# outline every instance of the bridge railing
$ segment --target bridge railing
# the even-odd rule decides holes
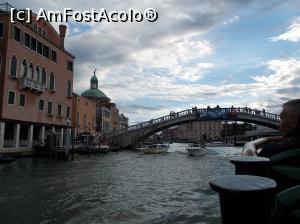
[[[234,112],[250,114],[258,116],[263,117],[274,120],[278,120],[278,121],[280,120],[280,116],[276,114],[268,113],[270,112],[265,112],[265,110],[261,110],[245,108],[226,108],[224,109],[228,109],[231,111],[229,112]]]
[[[189,109],[183,111],[177,112],[172,112],[168,115],[159,118],[148,120],[150,121],[143,122],[138,124],[132,125],[127,128],[120,129],[106,134],[108,135],[112,134],[116,135],[135,130],[151,126],[157,124],[159,124],[170,120],[174,120],[183,117],[196,113],[200,115],[203,115],[210,114],[210,112],[216,112],[221,114],[238,113],[249,114],[251,115],[263,117],[267,119],[279,121],[280,120],[280,116],[275,114],[269,113],[264,110],[259,110],[255,109],[235,107],[227,108],[218,108],[220,107],[210,108],[210,107],[203,109],[199,109],[195,108]]]
[[[159,118],[148,120],[150,121],[143,122],[138,124],[132,125],[127,128],[120,129],[109,133],[106,133],[107,135],[112,134],[116,135],[117,134],[121,134],[125,132],[131,131],[139,129],[146,127],[164,122],[171,120],[176,119],[189,115],[193,114],[195,111],[191,109],[188,109],[183,111],[171,113],[168,115]]]
[[[159,118],[153,119],[150,120],[142,123],[130,126],[125,130],[131,131],[129,130],[134,130],[145,127],[164,122],[169,120],[174,119],[188,115],[193,113],[191,109],[190,109],[179,112],[175,113],[175,112],[165,116]]]

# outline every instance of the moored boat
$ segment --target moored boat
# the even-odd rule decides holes
[[[13,156],[8,154],[1,154],[0,157],[0,163],[9,163],[14,161],[17,159]]]
[[[189,146],[185,149],[187,149],[188,155],[194,156],[198,156],[203,155],[207,153],[207,150],[204,144],[192,143],[193,144],[189,144]]]
[[[110,149],[110,147],[106,144],[104,145],[100,145],[97,151],[99,153],[108,153]]]
[[[142,142],[138,144],[134,147],[134,151],[141,152],[143,151],[151,145],[154,145],[152,143],[148,142]]]
[[[152,144],[154,145],[150,145],[143,150],[144,154],[151,154],[166,153],[168,151],[169,147],[169,145],[163,144]]]
[[[98,144],[94,144],[92,145],[86,145],[81,147],[78,151],[79,154],[99,154],[108,153],[109,151],[109,146],[107,145],[101,145],[99,146]]]

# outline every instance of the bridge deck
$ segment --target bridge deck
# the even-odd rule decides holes
[[[190,109],[178,112],[172,112],[168,115],[141,123],[130,126],[126,128],[111,132],[101,135],[101,139],[105,138],[108,139],[113,138],[116,145],[118,141],[125,142],[124,138],[130,138],[132,142],[140,139],[144,136],[148,136],[159,131],[169,127],[188,122],[192,121],[211,120],[224,120],[243,121],[262,125],[273,128],[277,128],[279,125],[280,119],[279,115],[269,113],[264,110],[260,110],[245,108],[237,108],[233,107],[229,108],[211,108],[199,109],[195,108]],[[120,137],[119,140],[117,140],[118,136]]]

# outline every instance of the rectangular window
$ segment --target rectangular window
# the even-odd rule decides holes
[[[58,61],[57,60],[57,55],[55,51],[53,50],[52,49],[51,60],[54,62]]]
[[[66,115],[69,119],[70,115],[70,107],[67,107],[67,113]]]
[[[13,32],[13,36],[14,40],[15,40],[19,42],[21,41],[21,32],[19,28],[15,26],[14,27]]]
[[[38,41],[37,44],[37,52],[40,54],[44,53],[43,52],[43,47],[42,43]]]
[[[48,115],[52,115],[52,102],[48,102]]]
[[[43,56],[47,58],[49,57],[49,47],[45,45],[43,45]]]
[[[4,23],[2,22],[0,22],[0,37],[4,37]]]
[[[42,34],[42,28],[40,27],[38,27],[38,33]]]
[[[36,51],[37,45],[37,40],[35,38],[31,37],[31,49],[35,51]]]
[[[44,100],[39,100],[39,107],[38,105],[39,110],[43,111],[44,109]]]
[[[73,71],[73,63],[72,62],[68,60],[67,63],[67,70],[72,71]]]
[[[62,105],[58,104],[57,111],[57,115],[60,116],[62,115],[61,111],[62,113]]]
[[[24,107],[25,105],[25,95],[24,94],[20,94],[19,97],[19,106],[20,106]]]
[[[77,113],[77,117],[76,115],[77,119],[77,125],[79,128],[80,124],[80,115],[78,111]]]
[[[15,92],[11,91],[9,91],[8,94],[8,104],[14,104],[15,100]]]
[[[25,46],[30,47],[30,35],[26,33],[25,34]]]
[[[34,23],[33,26],[33,28],[36,32],[38,29],[37,24]]]
[[[46,37],[47,36],[47,32],[44,30],[42,30],[42,35]]]
[[[85,113],[84,116],[84,127],[87,127],[87,117]]]
[[[106,110],[104,110],[104,117],[109,118],[110,116],[110,112]]]

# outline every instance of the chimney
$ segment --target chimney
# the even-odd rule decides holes
[[[60,41],[60,48],[61,46],[64,50],[64,41],[67,28],[67,26],[62,24],[60,25],[59,26]]]

